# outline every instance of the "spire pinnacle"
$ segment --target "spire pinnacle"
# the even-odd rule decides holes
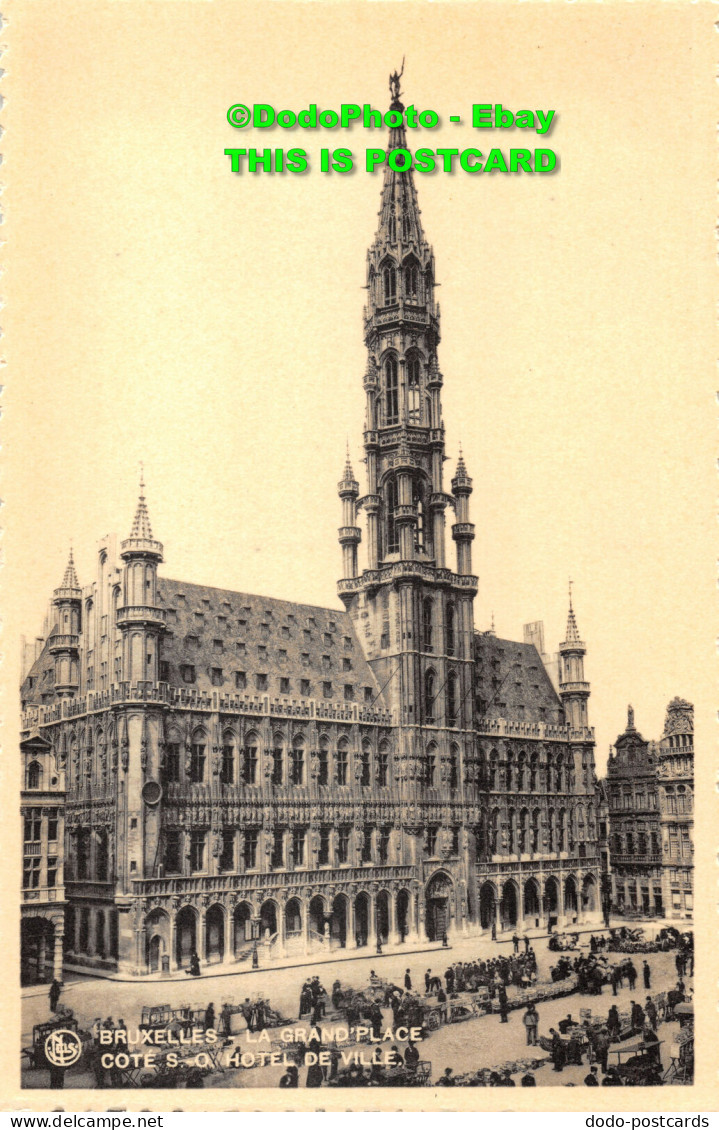
[[[354,480],[354,474],[351,462],[349,445],[349,441],[347,436],[346,445],[346,463],[344,473],[344,481]]]
[[[141,461],[140,468],[139,497],[130,537],[135,538],[140,538],[152,541],[153,539],[152,531],[145,496],[144,466]]]
[[[62,589],[79,589],[79,585],[74,560],[72,544],[70,546],[69,556],[61,586]]]
[[[635,730],[634,715],[634,709],[630,703],[627,710],[627,730]]]
[[[573,582],[571,578],[569,580],[569,607],[566,633],[564,642],[568,644],[581,644],[581,638],[579,633],[572,601],[572,590]]]

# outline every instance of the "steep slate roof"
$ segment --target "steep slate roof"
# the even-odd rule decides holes
[[[21,685],[21,701],[25,707],[32,705],[38,705],[54,701],[54,658],[50,653],[49,649],[52,639],[57,632],[57,627],[53,627],[43,647],[41,652],[32,665]]]
[[[267,675],[266,693],[272,697],[345,699],[345,685],[352,685],[355,702],[374,701],[378,709],[386,708],[375,678],[365,659],[349,615],[345,611],[302,604],[163,578],[158,578],[158,605],[167,610],[167,629],[162,638],[160,660],[170,665],[164,680],[177,687],[186,686],[180,669],[183,664],[195,666],[196,685],[200,690],[217,686],[226,692],[236,691],[236,673],[245,673],[247,691],[257,693],[256,675]],[[301,679],[310,681],[310,693],[301,693]],[[221,682],[212,681],[212,669],[222,671]],[[289,691],[281,690],[280,679],[290,679]],[[324,696],[323,683],[332,683],[331,695]],[[351,669],[344,670],[348,659]]]
[[[475,634],[475,662],[477,682],[478,722],[480,730],[482,719],[504,718],[510,720],[556,724],[564,721],[561,703],[536,647],[532,644],[500,639],[490,633]]]

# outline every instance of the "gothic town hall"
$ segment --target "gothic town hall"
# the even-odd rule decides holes
[[[360,486],[348,459],[339,483],[342,569],[337,607],[315,607],[203,586],[164,576],[162,543],[153,535],[143,487],[129,537],[100,543],[95,580],[81,587],[72,558],[52,599],[52,619],[23,682],[23,960],[58,976],[63,964],[138,975],[187,967],[193,951],[205,963],[272,962],[272,957],[398,944],[599,920],[596,781],[582,643],[570,600],[567,629],[555,667],[544,653],[541,625],[528,625],[521,643],[473,627],[478,581],[472,570],[471,478],[460,453],[450,485],[443,480],[445,453],[433,254],[423,231],[412,173],[385,171],[379,225],[367,258],[365,482]],[[403,126],[391,130],[390,148],[406,146]],[[358,570],[359,540],[364,539],[367,568]]]

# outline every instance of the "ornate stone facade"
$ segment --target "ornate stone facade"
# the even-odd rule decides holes
[[[311,607],[174,581],[158,576],[164,548],[154,539],[142,493],[131,535],[117,552],[113,538],[101,543],[95,583],[56,602],[57,622],[23,689],[24,704],[36,711],[43,740],[67,763],[67,961],[77,964],[112,965],[137,974],[186,965],[195,949],[203,962],[245,960],[256,949],[263,964],[274,955],[440,939],[445,935],[597,920],[599,909],[593,730],[588,726],[584,654],[571,603],[557,694],[537,648],[473,629],[477,579],[471,572],[470,478],[460,453],[449,492],[442,481],[445,453],[433,256],[422,229],[412,174],[386,171],[379,227],[368,257],[365,454],[368,483],[363,497],[348,458],[340,484],[343,610]],[[454,510],[455,570],[445,562],[445,514]],[[367,540],[367,568],[359,572],[360,511]],[[404,145],[404,129],[392,129],[391,148]]]
[[[662,845],[662,884],[664,903],[667,916],[675,918],[693,918],[693,806],[694,784],[694,709],[692,704],[676,696],[668,705],[663,735],[659,743],[658,756],[658,782],[660,825]]]
[[[668,706],[663,736],[659,742],[645,741],[634,726],[634,712],[630,706],[627,728],[610,752],[605,788],[609,814],[609,843],[612,877],[612,895],[615,912],[675,918],[691,918],[693,913],[693,705],[676,697]]]

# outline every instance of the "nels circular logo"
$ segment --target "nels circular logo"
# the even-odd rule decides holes
[[[83,1048],[81,1040],[75,1032],[67,1029],[55,1029],[46,1038],[44,1048],[47,1061],[57,1067],[67,1068],[75,1064],[81,1057]]]

